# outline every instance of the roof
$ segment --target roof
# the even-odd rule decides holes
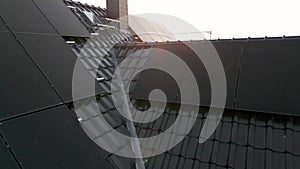
[[[87,95],[81,100],[76,100],[82,107],[78,114],[74,107],[72,97],[72,75],[75,62],[79,58],[87,76],[94,78],[99,85],[96,90],[98,106],[106,120],[114,129],[126,135],[130,135],[126,121],[118,112],[112,101],[110,86],[115,66],[115,61],[109,50],[115,50],[119,62],[126,58],[130,58],[130,63],[124,69],[129,72],[139,68],[148,56],[154,55],[153,51],[157,48],[173,52],[187,61],[195,73],[205,71],[204,65],[197,61],[189,59],[193,57],[184,43],[194,43],[200,46],[208,41],[186,42],[136,43],[131,33],[105,26],[108,20],[105,16],[105,9],[75,2],[55,0],[50,1],[26,0],[16,3],[12,0],[0,1],[0,50],[2,58],[0,75],[3,79],[1,84],[0,143],[0,168],[52,168],[135,168],[135,160],[118,156],[107,152],[96,145],[83,130],[82,125],[89,127],[89,131],[96,129],[92,134],[101,136],[101,126],[94,121],[99,115],[91,98]],[[228,84],[226,110],[216,131],[205,144],[198,144],[199,132],[207,115],[210,98],[208,87],[207,75],[197,74],[197,81],[201,82],[202,101],[195,126],[183,141],[172,149],[160,155],[145,159],[146,168],[281,168],[296,168],[300,166],[300,130],[299,107],[297,103],[299,99],[298,69],[299,37],[217,40],[209,41],[213,44],[223,62]],[[132,82],[130,92],[134,106],[139,110],[149,109],[148,95],[154,85],[163,88],[167,95],[169,103],[161,116],[153,122],[145,124],[135,124],[138,137],[154,136],[167,129],[178,118],[179,99],[180,93],[177,87],[165,87],[168,77],[156,72],[152,74],[141,74],[137,80]],[[95,22],[91,23],[83,11],[94,12]],[[116,147],[126,144],[116,141]],[[21,13],[17,18],[13,13],[17,11]]]

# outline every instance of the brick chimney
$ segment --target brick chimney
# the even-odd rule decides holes
[[[127,20],[128,12],[128,0],[106,0],[107,13],[107,17],[112,19],[119,20],[120,22],[120,29],[128,29],[128,18]]]

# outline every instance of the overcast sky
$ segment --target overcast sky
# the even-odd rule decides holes
[[[129,14],[154,13],[159,13],[171,15],[182,19],[192,24],[201,31],[213,30],[213,38],[252,37],[273,36],[280,36],[284,35],[291,36],[300,35],[300,0],[128,0],[129,6]],[[79,0],[82,2],[87,2],[87,3],[106,8],[106,0]]]

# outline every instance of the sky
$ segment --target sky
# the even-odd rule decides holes
[[[296,36],[300,35],[300,0],[128,0],[129,10],[129,14],[136,15],[136,14],[151,13],[167,14],[184,20],[193,25],[200,31],[212,31],[212,38],[232,38],[261,37],[267,36],[269,37],[286,35],[287,36]],[[80,2],[84,2],[106,8],[106,0],[79,0]]]

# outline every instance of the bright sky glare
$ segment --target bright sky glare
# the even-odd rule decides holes
[[[190,23],[196,27],[201,31],[205,31],[212,30],[213,38],[263,37],[266,36],[295,36],[300,35],[300,0],[128,0],[129,6],[129,14],[154,13],[168,14],[182,19]],[[106,8],[106,0],[79,0],[82,2]]]

